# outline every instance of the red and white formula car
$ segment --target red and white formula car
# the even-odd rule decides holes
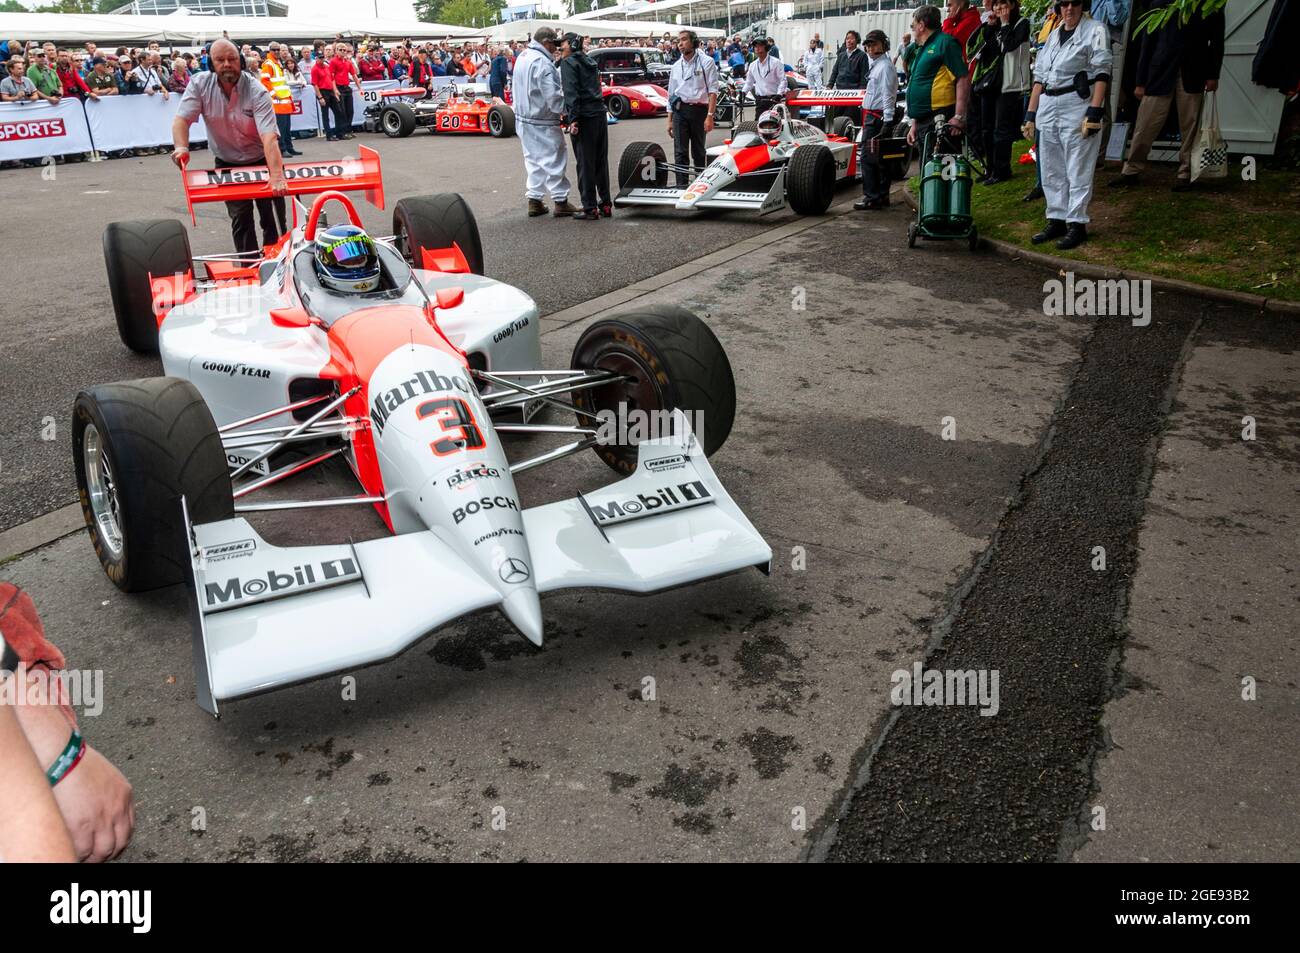
[[[421,127],[428,127],[431,132],[452,134],[465,133],[487,134],[499,139],[515,135],[515,117],[512,107],[500,99],[493,97],[488,86],[481,84],[452,84],[448,83],[428,93],[421,87],[405,87],[379,92],[379,102],[366,108],[364,128],[367,132],[383,132],[391,138],[405,138]]]
[[[837,184],[859,178],[856,142],[844,135],[826,132],[791,116],[784,103],[773,108],[781,124],[771,139],[760,135],[755,122],[740,123],[727,143],[706,150],[712,161],[703,169],[678,166],[667,161],[662,146],[653,142],[633,142],[626,147],[619,161],[617,205],[667,206],[686,211],[743,209],[768,214],[788,206],[801,215],[823,214],[832,202]],[[686,189],[669,187],[668,175],[683,172],[693,177]]]
[[[524,292],[483,276],[484,256],[474,216],[459,194],[402,198],[393,209],[393,235],[377,239],[381,278],[377,290],[342,293],[322,284],[315,266],[314,239],[330,202],[358,227],[360,219],[344,191],[362,190],[375,206],[384,207],[379,155],[363,146],[359,157],[286,165],[289,193],[318,195],[308,208],[295,200],[292,230],[258,256],[192,256],[185,227],[174,219],[109,224],[103,240],[113,304],[122,340],[138,352],[158,351],[166,377],[90,386],[75,401],[73,432],[75,468],[88,531],[105,573],[126,592],[185,582],[190,595],[197,702],[214,715],[222,701],[391,658],[448,620],[494,606],[528,639],[542,644],[541,594],[582,586],[646,593],[750,567],[769,568],[772,551],[720,484],[707,459],[730,433],[736,390],[727,356],[709,327],[684,308],[649,306],[596,322],[583,332],[566,369],[542,366],[536,305]],[[608,486],[525,508],[512,475],[590,447],[622,477]],[[266,168],[184,171],[188,203],[270,197]],[[263,490],[337,457],[347,465],[361,491],[340,498],[266,499]],[[286,547],[267,543],[248,519],[259,511],[302,508],[314,514],[315,545]],[[343,506],[374,507],[392,536],[350,542],[329,518]],[[631,407],[672,423],[642,439],[605,439],[600,427]],[[502,433],[551,434],[568,442],[528,459],[508,460]],[[548,408],[560,409],[568,419],[538,422]]]
[[[663,115],[668,112],[668,97],[667,90],[659,85],[643,84],[628,86],[602,84],[602,92],[608,113],[618,119]]]

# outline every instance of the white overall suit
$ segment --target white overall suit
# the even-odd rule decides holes
[[[803,55],[803,61],[805,77],[811,90],[818,90],[824,88],[825,51],[821,48],[806,50]]]
[[[567,176],[567,148],[560,122],[564,104],[560,75],[550,53],[536,41],[531,41],[528,46],[516,59],[513,77],[513,104],[527,175],[526,196],[530,199],[541,200],[548,192],[556,203],[568,200],[571,186]]]
[[[1109,33],[1104,23],[1085,16],[1067,41],[1061,43],[1061,27],[1055,29],[1039,52],[1033,69],[1033,80],[1044,85],[1036,113],[1036,126],[1039,136],[1037,159],[1040,165],[1043,189],[1046,200],[1046,219],[1073,223],[1089,223],[1087,211],[1093,188],[1094,172],[1102,138],[1100,132],[1084,138],[1081,128],[1091,98],[1082,98],[1072,90],[1059,95],[1047,95],[1048,91],[1072,86],[1078,73],[1085,72],[1090,80],[1102,74],[1110,75],[1112,64]]]

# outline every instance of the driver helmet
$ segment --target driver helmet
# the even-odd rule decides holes
[[[380,267],[375,243],[363,229],[351,224],[332,226],[319,233],[315,240],[315,267],[322,284],[329,289],[343,293],[364,293],[376,290],[380,283]]]
[[[776,109],[768,109],[757,119],[757,130],[761,137],[767,141],[775,140],[780,134],[783,124],[782,117]]]

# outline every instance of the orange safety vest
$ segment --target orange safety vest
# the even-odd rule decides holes
[[[284,71],[273,55],[269,55],[261,68],[261,82],[271,95],[274,111],[278,114],[293,114],[293,103],[292,92],[285,79]]]

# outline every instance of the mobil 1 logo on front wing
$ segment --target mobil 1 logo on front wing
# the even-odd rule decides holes
[[[589,498],[584,501],[593,521],[601,527],[662,514],[704,504],[715,502],[713,495],[701,480],[691,481],[662,487],[628,497],[618,497],[606,500]]]

